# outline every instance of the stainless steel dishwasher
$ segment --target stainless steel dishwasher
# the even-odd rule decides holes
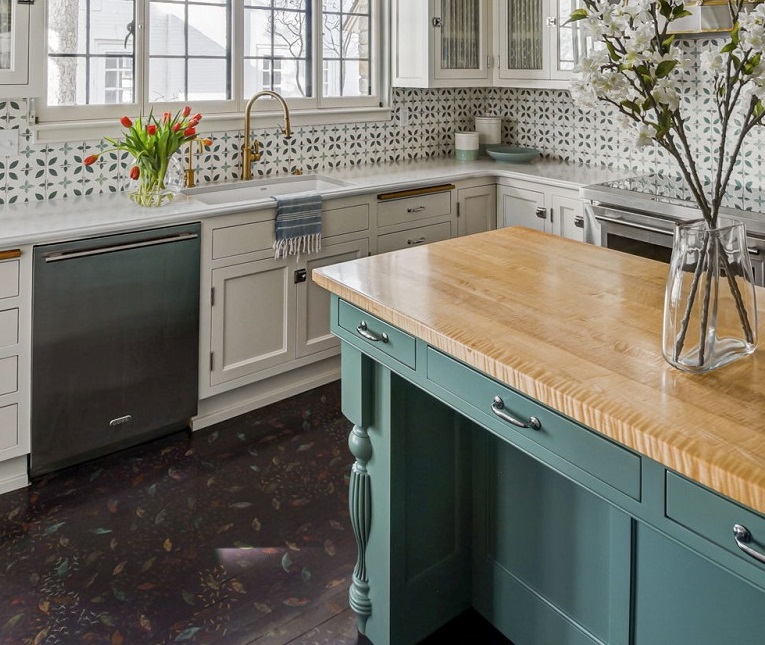
[[[196,223],[39,246],[34,249],[32,365],[32,442],[29,472],[33,477],[187,427],[190,418],[197,413],[200,225]]]

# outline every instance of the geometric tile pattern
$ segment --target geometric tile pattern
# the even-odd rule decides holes
[[[359,165],[450,156],[454,151],[454,131],[473,129],[475,115],[499,115],[503,122],[503,142],[538,148],[544,157],[599,167],[603,166],[636,174],[657,171],[673,172],[676,162],[654,146],[636,148],[629,133],[605,103],[589,113],[576,106],[567,91],[506,88],[468,88],[422,89],[394,88],[392,94],[392,116],[389,121],[296,127],[293,139],[286,143],[275,127],[253,131],[263,146],[263,157],[252,169],[258,175],[284,174],[297,167],[308,173]],[[126,160],[111,152],[91,167],[83,168],[82,159],[103,143],[99,141],[76,141],[50,145],[35,144],[25,121],[26,100],[0,101],[0,129],[15,128],[20,130],[20,151],[17,156],[0,157],[0,204],[123,190]],[[700,52],[720,45],[710,38],[679,41],[694,64],[681,82],[683,103],[689,107],[690,138],[702,175],[711,176],[719,130],[718,120],[698,64]],[[196,157],[197,183],[232,181],[238,177],[242,130],[203,133],[213,139],[213,145]],[[733,180],[739,191],[761,184],[759,169],[765,160],[765,128],[756,128],[745,142]]]

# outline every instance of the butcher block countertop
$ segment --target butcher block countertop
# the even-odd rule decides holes
[[[661,355],[662,317],[666,264],[518,227],[511,227],[314,269],[315,282],[349,302],[418,337],[434,347],[604,435],[765,515],[765,340],[754,354],[704,375],[692,375],[671,367]],[[765,290],[758,288],[759,338],[764,339]]]

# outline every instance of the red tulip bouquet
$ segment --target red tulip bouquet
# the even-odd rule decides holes
[[[134,122],[127,116],[121,117],[120,122],[126,130],[123,138],[118,140],[107,137],[103,138],[113,145],[112,150],[121,150],[129,152],[133,158],[133,164],[129,172],[130,179],[138,181],[138,188],[130,194],[132,200],[142,206],[158,206],[173,197],[173,193],[165,188],[165,179],[171,157],[184,143],[198,139],[196,127],[202,118],[200,113],[189,118],[192,110],[188,105],[173,115],[169,112],[164,112],[161,118],[157,119],[151,112],[146,119],[140,117]],[[100,158],[100,154],[92,154],[83,161],[85,165],[91,165]],[[211,145],[210,139],[202,139],[205,145]]]

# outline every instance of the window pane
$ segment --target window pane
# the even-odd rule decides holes
[[[306,86],[306,64],[304,60],[258,59],[245,59],[244,92],[245,97],[249,97],[261,90],[267,89],[275,91],[287,98],[305,96],[299,91]]]
[[[151,0],[149,89],[149,102],[230,99],[230,7],[219,0]]]
[[[248,0],[245,10],[245,61],[244,97],[263,89],[272,89],[289,98],[313,96],[312,78],[311,23],[311,3],[307,0],[275,0],[271,2]]]
[[[134,102],[133,82],[134,76],[134,0],[110,0],[97,3],[87,0],[49,0],[49,19],[47,27],[48,53],[48,105],[77,105]]]
[[[325,97],[366,96],[372,92],[370,77],[370,48],[371,20],[368,1],[348,2],[344,0],[324,2],[323,23],[323,39],[322,44],[324,61],[322,86]]]

